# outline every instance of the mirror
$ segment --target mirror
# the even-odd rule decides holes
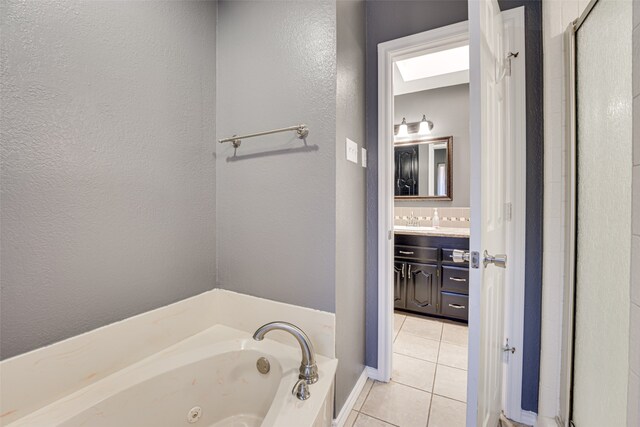
[[[435,138],[423,138],[406,141],[395,141],[394,146],[395,177],[394,182],[395,199],[414,200],[430,199],[435,200],[452,200],[452,136]]]

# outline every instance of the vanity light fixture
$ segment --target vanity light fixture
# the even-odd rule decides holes
[[[406,122],[406,118],[403,117],[402,123],[399,126],[398,130],[397,137],[407,137],[409,136],[408,131],[408,126]]]
[[[432,122],[427,120],[425,115],[423,115],[423,117],[420,123],[418,133],[422,135],[426,135],[430,134],[432,129],[433,129],[433,124]]]

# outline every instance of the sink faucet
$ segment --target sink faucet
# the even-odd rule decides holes
[[[414,216],[414,212],[412,211],[411,210],[411,214],[407,221],[407,226],[411,226],[415,227],[419,226],[419,222],[417,217]]]
[[[298,342],[302,352],[302,359],[299,371],[299,379],[304,381],[307,384],[312,384],[318,381],[318,371],[315,359],[315,354],[312,343],[306,334],[298,327],[290,323],[282,321],[278,321],[268,323],[257,329],[252,338],[258,341],[263,340],[265,334],[273,330],[283,330],[293,335]],[[296,388],[300,386],[297,382]],[[294,392],[297,390],[294,387]]]

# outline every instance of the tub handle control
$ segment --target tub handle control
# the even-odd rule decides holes
[[[305,380],[303,379],[299,379],[294,386],[292,392],[292,394],[296,396],[296,398],[303,401],[308,399],[310,397],[310,393],[309,386]]]

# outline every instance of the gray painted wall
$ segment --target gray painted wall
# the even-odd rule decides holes
[[[234,149],[229,143],[217,148],[217,180],[218,285],[222,288],[302,306],[335,312],[336,242],[336,1],[298,2],[220,1],[218,9],[217,137],[248,133],[306,123],[310,130],[306,146],[291,132],[244,140],[234,158]]]
[[[377,194],[378,172],[377,167],[378,157],[377,153],[378,101],[377,47],[379,43],[459,22],[467,20],[467,2],[459,0],[439,0],[423,1],[401,0],[366,0],[365,10],[366,18],[366,142],[369,166],[366,173],[367,197],[366,219],[367,239],[366,266],[366,366],[377,367],[377,332],[378,286],[377,277],[378,273],[377,260],[378,203]]]
[[[524,410],[537,411],[539,374],[542,271],[543,148],[542,79],[542,4],[540,0],[499,0],[502,10],[525,6],[527,86],[527,220],[526,241],[524,346],[523,351],[523,383],[522,406]],[[377,47],[379,43],[467,20],[467,1],[446,0],[412,1],[408,0],[366,0],[366,135],[370,166],[367,170],[367,189],[366,320],[366,366],[377,366],[377,212],[377,125]]]
[[[318,2],[223,1],[219,3],[217,98],[218,137],[306,123],[310,130],[306,146],[290,133],[245,140],[235,154],[230,144],[218,148],[217,187],[218,285],[223,288],[271,299],[336,313],[338,372],[336,376],[336,412],[341,408],[364,367],[364,273],[365,230],[363,221],[365,205],[365,173],[362,167],[346,161],[344,140],[346,136],[361,144],[364,140],[364,5],[363,1],[337,2],[329,0]]]
[[[394,123],[399,124],[404,116],[410,122],[420,121],[423,114],[435,124],[431,136],[436,137],[453,136],[453,201],[404,201],[396,200],[395,205],[399,207],[407,206],[432,207],[469,207],[469,188],[470,184],[469,171],[469,84],[458,85],[394,96],[394,109],[395,119]]]
[[[342,407],[364,366],[364,266],[365,232],[363,221],[365,202],[365,169],[346,161],[344,140],[346,136],[360,143],[364,142],[364,2],[219,2],[219,54],[217,112],[219,137],[280,127],[304,122],[311,128],[306,147],[290,133],[246,140],[236,153],[228,144],[218,150],[217,202],[218,210],[218,285],[223,288],[336,313],[337,342],[336,349],[340,362],[336,379],[336,412]]]
[[[345,157],[345,137],[355,141],[361,147],[364,142],[365,114],[364,86],[365,82],[364,58],[365,40],[364,1],[337,1],[337,58],[336,181],[336,351],[340,360],[336,376],[335,413],[339,412],[364,368],[365,350],[365,222],[365,169],[359,164],[348,162]],[[361,163],[360,152],[358,158]]]
[[[1,358],[6,358],[211,289],[215,282],[215,51],[216,8],[214,2],[29,2],[4,0],[1,7],[1,160],[1,263],[0,268],[2,311],[0,316]]]

